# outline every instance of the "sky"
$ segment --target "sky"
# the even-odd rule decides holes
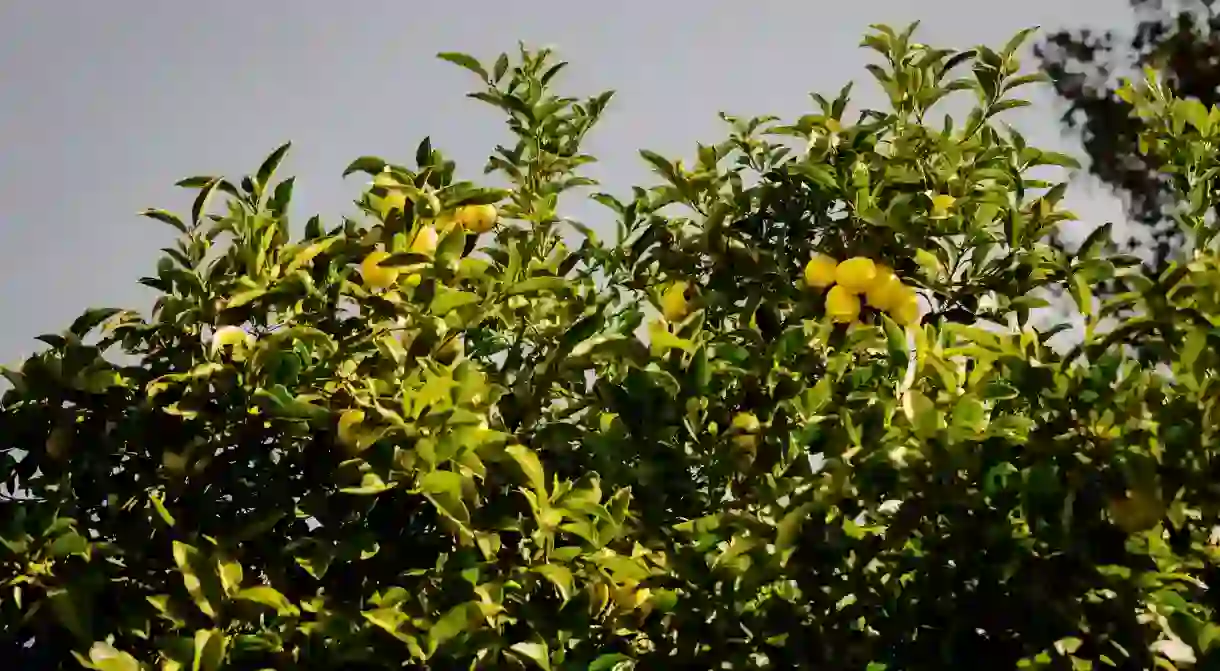
[[[254,170],[267,153],[289,139],[294,146],[280,173],[298,175],[293,212],[335,224],[361,190],[360,178],[341,179],[342,169],[356,156],[371,154],[407,164],[423,136],[458,162],[461,177],[477,180],[488,152],[508,134],[493,108],[463,96],[475,86],[474,76],[434,57],[440,51],[463,51],[487,61],[518,44],[554,47],[570,65],[558,83],[564,93],[584,96],[612,88],[618,93],[587,147],[602,160],[591,172],[611,193],[653,182],[636,150],[647,147],[668,156],[691,156],[696,142],[722,139],[718,110],[740,115],[776,114],[787,119],[811,111],[810,90],[832,96],[850,79],[864,104],[881,101],[864,66],[870,55],[857,45],[870,23],[900,26],[920,19],[919,41],[941,47],[1000,46],[1019,28],[1130,24],[1127,0],[951,0],[830,2],[826,0],[617,0],[613,3],[543,0],[525,2],[372,0],[356,3],[316,0],[211,0],[205,2],[0,0],[0,364],[13,364],[38,349],[34,335],[61,330],[86,307],[111,306],[148,310],[153,295],[136,280],[153,272],[161,248],[173,244],[173,229],[135,215],[148,206],[189,213],[190,195],[172,184],[182,177],[204,174],[238,177]],[[1011,117],[1034,145],[1080,155],[1078,144],[1062,132],[1052,94],[1041,91],[1034,106]],[[1102,187],[1083,182],[1068,202],[1086,227],[1122,218],[1122,205]]]

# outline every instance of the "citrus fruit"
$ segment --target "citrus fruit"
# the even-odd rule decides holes
[[[365,414],[362,410],[356,409],[349,409],[342,413],[338,422],[338,434],[340,441],[346,444],[353,445],[357,442],[357,437],[355,434],[355,427],[361,423],[365,419]]]
[[[430,256],[435,253],[439,240],[438,234],[435,228],[429,225],[425,225],[418,231],[409,248],[409,252]]]
[[[468,231],[477,234],[481,234],[491,230],[494,226],[498,217],[496,206],[490,204],[465,206],[458,209],[455,214],[456,221]]]
[[[376,289],[384,289],[394,285],[398,277],[398,271],[392,268],[385,268],[378,265],[383,261],[391,256],[388,252],[381,250],[376,250],[367,255],[361,264],[361,272],[365,286]]]
[[[1159,523],[1164,513],[1164,507],[1153,493],[1136,491],[1124,498],[1117,498],[1110,501],[1108,507],[1111,516],[1116,525],[1128,533],[1136,533],[1153,528]]]
[[[877,276],[873,284],[866,291],[865,295],[868,305],[883,311],[890,311],[901,297],[903,286],[901,282],[894,274],[892,270],[885,266],[877,265]]]
[[[835,273],[835,279],[837,284],[847,291],[856,294],[863,293],[874,284],[877,278],[877,268],[873,261],[865,257],[854,257],[838,264]]]
[[[732,421],[732,427],[746,433],[753,433],[758,431],[760,427],[760,423],[758,419],[754,414],[747,412],[742,412],[735,415]]]
[[[662,295],[660,300],[662,313],[666,320],[673,322],[683,319],[689,312],[689,304],[686,297],[687,282],[677,281],[670,285]]]
[[[888,310],[891,317],[897,323],[902,326],[907,326],[917,323],[920,318],[918,295],[910,287],[900,286],[896,292],[893,301]]]
[[[815,289],[824,289],[835,283],[837,262],[831,257],[816,253],[805,266],[803,275],[806,285]]]
[[[833,321],[840,323],[849,323],[854,321],[858,318],[861,308],[860,299],[851,291],[840,284],[831,288],[826,297],[826,311]]]

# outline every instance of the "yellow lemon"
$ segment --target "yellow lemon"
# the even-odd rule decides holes
[[[349,409],[342,413],[338,422],[338,435],[341,442],[349,445],[353,445],[357,443],[357,437],[355,434],[355,427],[365,420],[365,414],[362,410],[354,409]]]
[[[831,288],[826,297],[826,311],[833,321],[840,323],[851,323],[858,318],[861,308],[861,303],[858,297],[851,291],[840,284]]]
[[[815,289],[823,289],[835,284],[837,263],[833,258],[820,254],[815,254],[805,267],[803,274],[806,285]]]
[[[414,288],[419,286],[422,281],[422,277],[417,273],[412,273],[406,277],[405,284],[410,288]]]
[[[490,231],[494,226],[498,217],[496,206],[489,204],[483,205],[474,205],[458,208],[454,216],[459,225],[463,226],[466,230],[476,234],[480,234]]]
[[[909,326],[918,322],[920,318],[918,295],[910,287],[900,286],[888,310],[895,322],[902,326]]]
[[[436,229],[433,226],[425,225],[418,231],[409,248],[410,252],[424,255],[431,256],[435,253],[439,240],[439,236]]]
[[[398,271],[392,268],[385,268],[378,265],[383,261],[391,256],[387,251],[377,250],[370,253],[361,263],[361,272],[364,283],[367,287],[378,289],[384,289],[394,285],[398,277]]]
[[[903,286],[901,282],[894,274],[892,270],[885,266],[877,265],[877,276],[875,281],[866,291],[865,297],[868,304],[877,309],[885,311],[891,310],[901,296]]]
[[[383,197],[379,197],[369,194],[369,201],[378,212],[381,218],[385,219],[392,211],[405,209],[407,198],[404,192],[392,189]]]
[[[688,284],[682,281],[676,281],[664,292],[661,298],[661,305],[662,313],[666,320],[673,322],[679,321],[689,314],[690,308],[685,294]]]
[[[857,294],[865,292],[877,280],[877,268],[873,261],[865,257],[854,257],[838,264],[835,273],[836,283],[846,291]]]
[[[759,420],[754,414],[747,412],[742,412],[735,415],[732,421],[732,427],[746,433],[753,433],[758,431],[761,425]]]

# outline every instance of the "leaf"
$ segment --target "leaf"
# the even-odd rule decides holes
[[[547,496],[546,482],[543,467],[536,453],[527,447],[519,444],[507,446],[506,452],[512,457],[519,467],[530,485],[539,496],[543,498]]]
[[[196,227],[200,226],[207,207],[214,192],[219,188],[223,181],[219,178],[214,178],[203,186],[193,203],[192,208],[192,222]]]
[[[88,615],[89,604],[82,600],[79,590],[68,588],[54,588],[47,591],[46,595],[52,612],[60,624],[82,642],[92,641],[92,635],[90,630],[91,619]]]
[[[588,671],[619,671],[620,668],[634,668],[634,660],[630,657],[621,653],[608,653],[600,656],[589,665]]]
[[[479,303],[482,299],[479,295],[472,292],[449,289],[439,285],[430,305],[430,311],[437,316],[443,316],[454,309]]]
[[[564,278],[552,276],[540,276],[527,279],[514,285],[505,292],[506,296],[518,295],[528,293],[547,291],[558,292],[568,286],[568,281]]]
[[[491,81],[487,72],[476,58],[467,54],[458,52],[443,52],[436,54],[438,58],[455,64],[469,70],[477,75],[485,82]]]
[[[244,306],[268,293],[266,288],[255,288],[238,293],[232,296],[225,305],[225,309],[233,309]]]
[[[113,316],[124,311],[117,308],[95,308],[88,310],[74,320],[69,328],[69,332],[80,338],[84,337],[101,323]]]
[[[233,594],[233,599],[255,603],[271,608],[283,616],[294,616],[299,614],[299,610],[282,593],[269,586],[261,585],[239,590]]]
[[[214,604],[220,595],[219,580],[196,547],[174,540],[172,548],[173,557],[183,580],[185,588],[199,610],[214,620],[217,616],[217,610]],[[201,570],[206,572],[201,575]]]
[[[99,671],[140,671],[140,664],[133,656],[128,653],[119,650],[109,643],[102,641],[94,642],[89,652],[89,661],[93,667]]]
[[[387,165],[386,161],[378,157],[370,156],[364,156],[356,159],[346,167],[342,174],[343,177],[347,177],[357,172],[363,172],[372,176],[379,174],[384,170]]]
[[[540,668],[546,671],[550,671],[550,659],[548,647],[544,642],[519,642],[510,647],[511,650],[521,656],[533,662]]]
[[[194,656],[192,666],[192,671],[220,671],[224,662],[227,642],[225,634],[218,630],[196,630],[194,638]]]
[[[558,564],[545,564],[535,568],[534,570],[545,577],[555,586],[565,604],[570,599],[573,589],[574,579],[570,570],[565,566]]]
[[[452,608],[431,627],[428,632],[430,653],[434,653],[441,645],[467,630],[470,622],[470,610],[473,604],[469,603],[462,603]]]
[[[159,209],[146,209],[138,213],[138,215],[153,219],[169,225],[184,234],[188,234],[189,230],[186,224],[176,215],[167,211]]]
[[[269,154],[257,170],[255,181],[256,186],[261,192],[269,183],[278,167],[291,147],[291,142],[286,142]]]

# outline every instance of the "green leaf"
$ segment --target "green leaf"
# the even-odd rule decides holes
[[[357,172],[363,172],[372,176],[379,174],[384,170],[387,165],[386,161],[378,157],[370,156],[364,156],[356,159],[346,167],[342,174],[343,177],[347,177]]]
[[[225,634],[221,631],[212,629],[213,630],[196,630],[194,637],[194,656],[192,666],[192,671],[220,671],[225,660],[227,641]]]
[[[94,642],[89,652],[89,663],[98,671],[140,671],[141,667],[138,661],[130,654],[119,650],[109,643],[102,641]]]
[[[255,179],[255,184],[260,196],[262,192],[270,182],[283,159],[291,147],[291,142],[286,142],[269,154],[260,166],[257,171]]]
[[[141,216],[147,217],[169,225],[184,234],[188,234],[189,230],[186,224],[176,215],[167,211],[159,209],[146,209],[138,213]]]
[[[273,609],[281,616],[294,616],[299,614],[299,610],[283,594],[271,587],[261,585],[239,590],[233,594],[233,599],[241,601],[247,601],[265,606]]]
[[[517,295],[544,291],[559,292],[568,286],[568,281],[564,278],[552,276],[540,276],[527,279],[512,286],[505,293],[506,296]]]
[[[462,603],[452,608],[433,625],[428,632],[429,654],[435,653],[440,646],[467,630],[470,622],[470,612],[474,604],[470,603]]]
[[[555,585],[564,603],[570,599],[574,587],[574,579],[570,570],[563,565],[550,563],[539,566],[533,569]]]
[[[548,647],[544,642],[520,642],[512,645],[510,648],[514,653],[531,661],[540,668],[546,671],[550,671],[550,657]]]
[[[547,497],[547,490],[544,469],[536,453],[527,447],[517,444],[507,446],[506,451],[514,460],[524,475],[527,481],[539,497]]]
[[[458,52],[443,52],[436,55],[438,58],[458,65],[478,75],[482,81],[487,82],[491,79],[487,72],[476,58],[467,54]]]
[[[620,671],[620,669],[629,669],[634,668],[634,660],[630,657],[621,653],[608,653],[600,656],[589,665],[588,671]]]
[[[213,620],[218,616],[217,607],[222,591],[213,567],[196,547],[177,541],[173,541],[172,552],[174,560],[182,577],[185,588],[199,610]]]
[[[480,295],[467,291],[455,290],[439,285],[430,305],[430,311],[437,316],[443,316],[454,309],[479,303],[481,299]]]

